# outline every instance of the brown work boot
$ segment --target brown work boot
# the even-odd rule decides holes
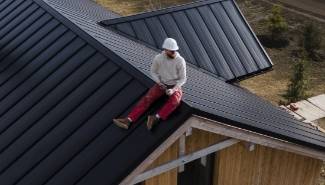
[[[118,119],[113,119],[113,122],[119,127],[124,129],[128,129],[131,123],[131,121],[127,118],[120,118]]]
[[[154,115],[149,115],[147,119],[147,126],[148,130],[150,130],[159,122],[159,118],[158,118]]]

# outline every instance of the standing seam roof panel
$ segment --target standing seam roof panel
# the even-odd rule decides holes
[[[47,14],[52,16],[51,20],[57,20],[60,24],[55,28],[49,27],[49,34],[56,32],[59,39],[40,51],[35,51],[49,39],[48,35],[30,40],[23,48],[13,45],[4,55],[20,56],[0,74],[2,84],[4,101],[8,101],[8,105],[1,109],[3,114],[0,119],[4,120],[3,125],[4,132],[0,134],[0,146],[2,150],[0,157],[0,180],[4,185],[19,184],[47,185],[92,184],[117,184],[127,175],[188,118],[193,109],[183,103],[171,118],[158,126],[159,132],[149,133],[144,124],[136,124],[126,131],[118,128],[112,124],[111,119],[118,116],[124,116],[153,83],[148,77],[152,57],[158,52],[101,27],[95,23],[106,13],[99,13],[99,18],[91,12],[101,11],[88,1],[90,10],[79,8],[81,0],[49,0],[45,3],[40,0],[35,0]],[[241,88],[226,83],[207,73],[189,65],[187,69],[190,77],[184,87],[184,101],[192,106],[197,114],[245,129],[324,151],[325,142],[324,134],[303,125],[276,107]],[[121,158],[120,154],[127,153],[134,150],[138,151],[126,158]],[[153,108],[157,108],[162,102],[158,102]],[[113,52],[122,56],[125,60],[118,57]],[[144,122],[145,115],[138,122]],[[29,44],[39,40],[34,46]],[[147,141],[139,146],[139,141]],[[26,56],[27,62],[21,58]],[[60,29],[62,26],[68,30]]]
[[[298,132],[293,133],[289,135],[285,130],[295,127],[296,124],[300,125],[304,124],[295,119],[283,110],[260,98],[244,89],[226,83],[211,74],[188,65],[187,71],[189,76],[188,80],[184,87],[184,101],[188,103],[197,110],[197,114],[213,119],[219,120],[240,127],[278,138],[283,139],[322,150],[322,142],[314,141],[307,135],[311,133],[315,135],[324,136],[324,134],[316,130],[311,130],[310,125]],[[56,4],[56,0],[52,0],[48,3],[86,31],[104,45],[111,49],[122,57],[128,62],[140,70],[145,74],[149,76],[150,66],[152,58],[157,54],[157,51],[143,45],[125,37],[110,30],[106,30],[92,22],[87,20],[81,19],[77,16],[78,12],[69,11],[68,8],[64,8]],[[276,122],[283,125],[283,131],[270,127],[265,127],[260,121],[260,119],[267,119],[266,123],[270,123],[271,117]],[[214,109],[222,110],[223,106],[235,108],[240,111],[238,116],[230,113],[225,114]],[[208,3],[215,2],[215,0],[209,1],[202,1],[188,5],[172,8],[173,12],[176,9],[180,10],[184,7],[197,7],[197,4],[205,5]],[[206,101],[200,97],[205,94],[201,92],[207,92],[211,98],[210,102],[214,107],[201,107]],[[251,113],[244,108],[248,106],[250,108],[255,108],[262,112],[261,116],[256,115],[252,118],[246,120],[246,117],[251,117]],[[223,101],[215,101],[215,91],[222,93]],[[148,18],[147,14],[135,16],[137,17]],[[156,16],[161,15],[156,12],[152,12]],[[195,87],[196,91],[188,90]],[[129,18],[120,18],[124,20]],[[200,98],[196,98],[197,94]],[[219,112],[222,116],[218,116]],[[235,96],[239,98],[234,99]],[[285,120],[280,118],[287,118]],[[273,114],[267,114],[271,112]]]
[[[233,61],[226,64],[227,65],[228,65],[231,71],[232,77],[229,77],[229,79],[235,78],[235,76],[240,76],[245,75],[244,70],[240,61],[238,57],[235,53],[235,52],[222,29],[212,11],[209,7],[205,6],[201,7],[198,7],[198,10],[200,13],[204,22],[209,30],[220,50],[222,54],[226,61]]]
[[[198,65],[198,62],[193,55],[196,53],[192,52],[187,41],[186,40],[183,36],[175,20],[172,15],[168,14],[166,14],[158,17],[158,18],[160,21],[161,22],[156,24],[160,25],[161,23],[161,25],[169,36],[173,37],[178,38],[178,44],[181,49],[182,47],[182,50],[180,52],[184,57],[192,59],[189,61],[195,65]]]
[[[143,42],[147,45],[161,50],[162,41],[161,37],[172,37],[179,41],[180,48],[180,52],[187,61],[203,69],[223,78],[228,81],[232,81],[245,78],[268,69],[272,67],[272,63],[255,36],[252,32],[240,13],[233,1],[229,0],[211,0],[207,1],[200,1],[192,3],[150,12],[143,13],[136,15],[101,21],[101,25],[128,36]],[[132,25],[137,25],[136,22],[141,22],[147,19],[163,18],[172,20],[175,19],[177,25],[165,24],[156,21],[148,23],[147,26],[157,29],[163,27],[165,30],[180,30],[181,34],[171,34],[167,31],[167,35],[162,34],[158,36],[158,31],[151,30],[151,36],[145,31],[138,33],[136,38],[128,33],[130,29],[126,26],[122,27],[118,27],[118,25],[128,23]],[[219,35],[228,37],[225,39],[217,39]],[[217,30],[221,31],[217,36],[215,32]],[[153,43],[153,40],[157,40],[161,43]],[[206,11],[201,10],[206,9]],[[189,49],[186,47],[188,45]]]
[[[142,123],[134,126],[127,132],[117,127],[112,123],[112,119],[126,113],[138,100],[154,82],[106,48],[95,42],[91,37],[46,5],[43,1],[31,0],[20,1],[12,0],[0,4],[2,18],[0,22],[4,26],[0,28],[0,86],[0,180],[2,185],[25,184],[41,185],[46,184],[74,184],[86,176],[88,172],[102,163],[103,156],[113,162],[110,154],[115,152],[132,133],[139,134],[146,137],[152,135]],[[183,104],[177,111],[177,116],[173,115],[167,124],[159,125],[160,129],[150,143],[144,143],[139,154],[127,162],[134,168],[166,138],[181,125],[182,121],[188,117],[191,110],[187,105]],[[128,174],[130,169],[124,169],[110,173],[114,178],[104,182],[110,184],[115,184]],[[107,15],[114,16],[114,14],[98,13],[99,16]],[[117,151],[128,149],[123,147]],[[82,10],[89,13],[94,11]],[[68,178],[64,176],[70,174]]]
[[[214,67],[219,72],[221,77],[222,76],[228,79],[234,78],[233,73],[233,72],[228,65],[227,62],[224,57],[219,48],[208,27],[203,19],[203,18],[197,9],[191,9],[186,11],[186,13],[194,28],[197,32],[201,32],[205,34],[198,34],[198,35],[200,39],[201,40],[206,42],[202,42],[203,46],[211,60]],[[219,61],[217,62],[214,61]]]

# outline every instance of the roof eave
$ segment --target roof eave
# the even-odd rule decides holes
[[[243,129],[244,129],[261,134],[274,138],[276,138],[284,141],[293,143],[310,148],[310,149],[314,149],[321,152],[325,151],[325,148],[322,146],[293,138],[291,137],[285,136],[281,134],[269,131],[259,128],[250,126],[246,124],[242,123],[222,117],[206,112],[196,109],[194,110],[194,114],[211,120],[220,122]]]

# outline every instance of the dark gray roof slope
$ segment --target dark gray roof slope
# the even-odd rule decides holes
[[[294,119],[288,114],[251,93],[233,85],[229,84],[195,68],[188,66],[189,79],[184,88],[184,102],[171,118],[157,127],[158,132],[149,133],[143,124],[136,124],[127,132],[112,125],[111,120],[115,116],[125,115],[135,103],[154,82],[148,78],[151,60],[158,52],[111,31],[103,28],[96,23],[97,18],[104,16],[108,19],[114,14],[106,14],[93,3],[88,10],[79,10],[78,6],[79,0],[7,0],[0,2],[0,152],[0,185],[24,185],[28,184],[39,185],[86,185],[117,184],[125,177],[193,113],[274,137],[324,151],[325,147],[325,139],[324,134]],[[159,101],[151,111],[160,104]],[[139,123],[145,121],[143,116]]]
[[[184,102],[192,106],[198,113],[214,119],[218,119],[237,126],[265,134],[318,149],[325,150],[325,134],[311,127],[306,124],[296,120],[290,115],[284,111],[259,97],[239,87],[227,83],[202,70],[198,70],[190,65],[187,69],[188,81],[184,87]],[[105,46],[110,49],[123,58],[130,64],[141,71],[150,78],[150,69],[151,61],[158,52],[138,42],[129,39],[113,31],[106,29],[92,21],[82,18],[82,14],[66,5],[61,5],[63,1],[71,2],[68,0],[46,0],[46,2],[97,40]]]
[[[71,185],[76,183],[91,184],[116,184],[141,162],[189,116],[189,108],[184,103],[171,119],[160,125],[159,132],[153,134],[148,132],[144,124],[137,124],[127,131],[121,130],[112,124],[112,118],[124,115],[153,83],[151,80],[103,46],[41,1],[23,0],[8,0],[0,2],[0,133],[0,185],[39,185],[44,184]],[[106,170],[100,170],[99,175],[105,174],[105,181],[83,178],[91,171],[95,171],[104,166]],[[120,158],[121,154],[125,154],[125,158]]]
[[[167,37],[173,37],[179,42],[180,48],[180,52],[188,62],[215,74],[228,80],[236,80],[256,74],[271,68],[273,64],[265,52],[239,10],[233,0],[206,0],[160,10],[146,13],[102,21],[101,24],[118,32],[149,45],[160,50],[164,39]]]

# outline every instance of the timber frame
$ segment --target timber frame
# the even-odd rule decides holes
[[[243,129],[236,127],[217,121],[209,119],[196,115],[193,115],[162,144],[152,153],[130,174],[119,184],[122,185],[132,185],[143,181],[172,169],[179,167],[198,158],[203,157],[209,154],[225,148],[242,141],[245,145],[249,144],[248,149],[251,151],[256,144],[285,151],[325,161],[325,152],[323,152],[289,142]],[[151,164],[176,141],[185,135],[187,136],[193,128],[229,137],[227,139],[203,149],[184,156],[180,156],[179,158],[161,165],[152,169],[146,171],[147,167]]]

